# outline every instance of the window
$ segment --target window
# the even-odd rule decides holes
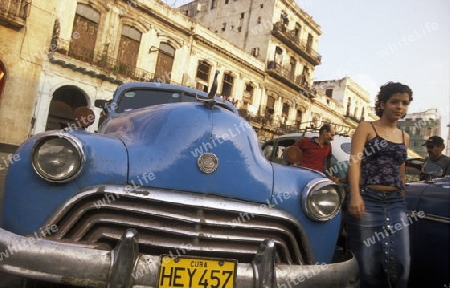
[[[154,77],[161,83],[170,83],[171,77],[171,73],[174,61],[175,55],[175,48],[170,45],[172,44],[165,42],[161,42],[159,46],[159,51],[156,63],[155,72]]]
[[[231,96],[232,96],[233,91],[234,77],[230,74],[232,73],[225,73],[224,76],[222,88],[222,94],[225,98]]]
[[[222,27],[221,30],[224,31],[226,30],[226,23],[222,23]]]
[[[302,122],[302,118],[303,114],[302,110],[298,109],[297,108],[297,113],[296,120],[300,123]]]
[[[275,50],[274,60],[278,67],[276,68],[280,68],[282,64],[283,58],[282,54],[283,52],[282,47],[281,49],[278,45]]]
[[[290,57],[290,78],[293,79],[294,79],[295,75],[296,63],[296,61],[294,57]]]
[[[266,114],[267,112],[266,116],[271,116],[274,112],[275,98],[273,96],[269,96],[267,100],[266,109]]]
[[[332,98],[333,90],[334,89],[326,89],[326,93],[325,93],[327,97],[328,97]]]
[[[79,36],[75,39],[71,39],[69,50],[69,56],[82,61],[87,62],[91,62],[94,57],[95,47],[98,31],[98,25],[100,18],[100,14],[95,10],[89,6],[82,4],[78,4],[73,24],[73,31],[78,32]]]
[[[245,89],[243,97],[244,99],[243,98],[245,109],[250,103],[250,106],[253,102],[253,94],[254,88],[251,83],[246,83]]]
[[[257,19],[257,24],[261,24],[262,20],[261,16],[260,15]]]
[[[284,102],[282,107],[282,111],[283,121],[284,119],[283,124],[284,124],[286,119],[287,119],[289,112],[290,107],[289,104],[285,103]]]
[[[225,0],[225,4],[229,4],[229,0]]]
[[[311,51],[312,46],[313,42],[313,37],[309,32],[306,45],[306,49],[307,53],[310,53]]]
[[[209,64],[205,61],[199,61],[196,77],[207,82],[209,81],[209,76],[211,68],[211,65]]]
[[[281,21],[284,27],[286,27],[289,23],[289,21],[287,13],[284,11],[282,11],[281,16]]]
[[[211,10],[212,9],[216,8],[217,4],[217,0],[212,0],[211,6]]]
[[[301,25],[297,23],[296,23],[295,27],[292,33],[294,37],[299,38],[300,38],[301,29],[302,29]]]
[[[240,19],[244,19],[245,17],[245,12],[242,12],[240,15]]]
[[[118,61],[116,69],[119,74],[126,76],[131,76],[130,73],[134,73],[134,68],[135,68],[138,56],[141,37],[141,32],[135,28],[127,25],[123,25],[122,30],[122,34],[120,39],[118,55]]]
[[[252,48],[251,53],[251,55],[256,57],[259,56],[259,52],[260,48],[256,47],[257,48]]]

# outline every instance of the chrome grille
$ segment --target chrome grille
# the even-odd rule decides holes
[[[271,208],[261,209],[261,203],[250,203],[216,196],[164,190],[139,188],[127,192],[120,186],[102,186],[92,187],[77,194],[67,201],[45,225],[57,225],[59,231],[51,236],[55,240],[92,244],[105,249],[112,249],[127,228],[135,228],[139,233],[139,248],[141,253],[154,255],[167,254],[217,257],[235,259],[241,262],[251,262],[261,242],[265,239],[272,239],[276,244],[277,263],[286,264],[311,264],[314,260],[308,247],[307,241],[300,223],[285,212]]]

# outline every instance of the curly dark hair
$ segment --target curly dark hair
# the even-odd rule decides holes
[[[379,117],[381,117],[383,113],[383,109],[381,109],[380,104],[382,102],[386,103],[393,94],[400,93],[407,93],[409,96],[409,101],[413,101],[413,92],[410,88],[410,87],[401,83],[397,82],[387,82],[387,83],[381,86],[379,92],[376,97],[376,101],[375,105],[376,115]]]

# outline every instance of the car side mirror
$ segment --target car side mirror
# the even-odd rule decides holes
[[[107,107],[107,102],[109,101],[102,99],[97,99],[96,101],[95,99],[94,105],[95,107],[103,109]]]

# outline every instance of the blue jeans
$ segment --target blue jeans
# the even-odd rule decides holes
[[[406,214],[406,206],[404,197],[400,195],[400,191],[381,191],[368,188],[362,188],[361,193],[365,206],[365,212],[361,220],[356,219],[352,215],[348,214],[346,227],[348,235],[348,240],[349,248],[354,254],[359,264],[360,272],[361,288],[373,287],[374,288],[389,287],[406,288],[408,283],[410,264],[409,241],[409,224]]]

